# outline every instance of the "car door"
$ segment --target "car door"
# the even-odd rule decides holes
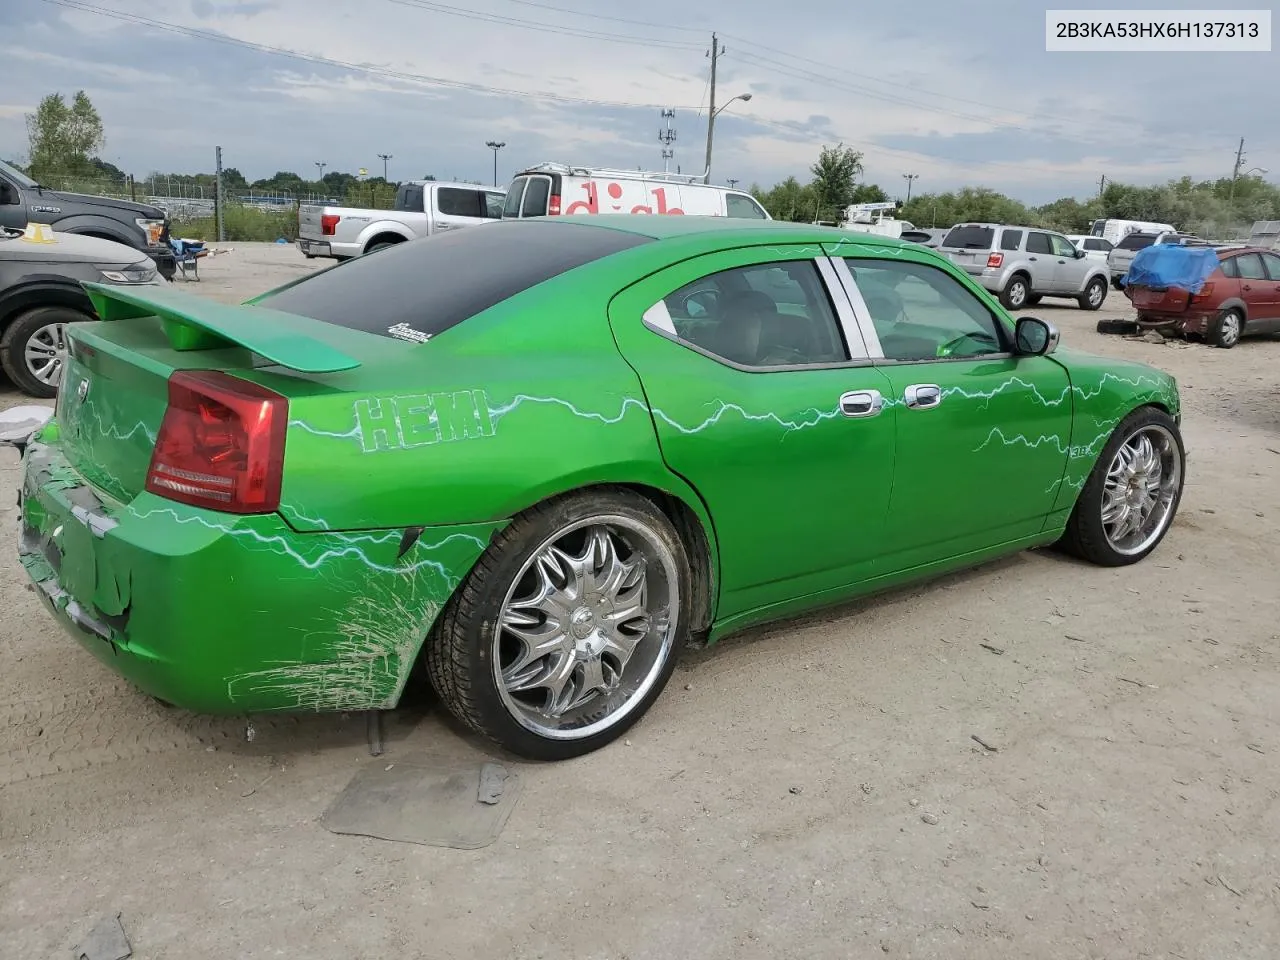
[[[620,350],[641,379],[665,462],[699,491],[714,524],[720,555],[718,620],[799,600],[876,576],[892,481],[896,410],[883,404],[888,379],[870,361],[847,300],[829,262],[811,245],[767,245],[699,256],[657,272],[621,292],[610,305],[610,321]]]
[[[899,410],[893,490],[883,544],[887,559],[897,571],[1035,537],[1044,529],[1067,464],[1072,432],[1072,404],[1068,372],[1049,356],[1015,356],[1010,323],[972,286],[919,253],[899,253],[893,259],[848,255],[836,267],[849,288],[870,354],[890,381],[890,402]]]
[[[1273,253],[1263,252],[1260,256],[1270,284],[1263,284],[1267,298],[1266,314],[1270,330],[1280,329],[1280,256]]]
[[[27,217],[26,206],[22,192],[16,184],[11,182],[6,178],[0,176],[0,227],[6,227],[12,229],[24,229],[27,224]]]
[[[1031,287],[1036,294],[1051,294],[1059,292],[1055,267],[1053,246],[1048,233],[1041,231],[1030,231],[1027,236],[1026,247],[1027,260],[1031,274]]]
[[[442,232],[473,225],[487,218],[487,202],[484,189],[440,186],[435,188],[433,196],[434,208],[434,230]]]
[[[1274,316],[1274,307],[1271,290],[1274,285],[1269,279],[1261,256],[1257,253],[1239,254],[1235,259],[1240,283],[1240,296],[1245,302],[1248,314],[1246,323],[1249,332],[1265,332],[1270,326],[1270,321]]]
[[[1049,238],[1055,261],[1054,270],[1054,285],[1058,292],[1068,294],[1079,293],[1083,291],[1086,276],[1092,268],[1092,264],[1065,236],[1050,233]]]

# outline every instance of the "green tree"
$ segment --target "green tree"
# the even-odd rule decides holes
[[[861,153],[841,143],[834,147],[823,146],[817,161],[809,168],[814,178],[812,185],[816,195],[816,209],[814,220],[838,220],[843,210],[852,202],[856,180],[863,170]]]
[[[61,93],[49,94],[41,100],[35,112],[27,115],[29,166],[32,175],[36,180],[57,176],[92,176],[95,172],[91,158],[105,146],[105,136],[101,119],[84,90],[79,90],[69,106]]]
[[[878,184],[867,184],[863,183],[856,186],[851,197],[851,203],[881,203],[890,201],[887,194]]]

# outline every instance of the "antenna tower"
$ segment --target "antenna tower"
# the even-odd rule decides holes
[[[672,145],[677,137],[677,132],[671,127],[675,114],[674,109],[663,109],[660,114],[666,121],[665,128],[659,130],[658,140],[663,146],[662,155],[664,163],[664,173],[669,172],[670,161],[674,156]]]

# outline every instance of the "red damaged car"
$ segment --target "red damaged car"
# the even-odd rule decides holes
[[[1136,308],[1138,327],[1185,335],[1188,339],[1204,340],[1224,349],[1234,346],[1243,335],[1280,332],[1280,254],[1260,247],[1242,246],[1219,246],[1215,248],[1219,263],[1193,294],[1180,286],[1147,282],[1137,279],[1124,287],[1124,292]]]

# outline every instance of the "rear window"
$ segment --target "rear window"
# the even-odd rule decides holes
[[[1143,249],[1153,244],[1157,239],[1156,235],[1141,233],[1130,233],[1117,244],[1116,249],[1127,250],[1138,250]]]
[[[994,233],[991,227],[968,225],[954,227],[947,235],[941,246],[970,249],[991,249]]]
[[[591,262],[651,241],[649,237],[588,225],[548,222],[505,221],[467,228],[390,247],[320,271],[257,300],[259,305],[359,331],[390,337],[397,326],[408,339],[432,337],[530,287]]]
[[[510,186],[506,195],[502,216],[514,218],[519,216],[522,196],[527,180],[523,178],[516,178]]]
[[[547,214],[550,191],[550,180],[545,177],[535,177],[528,181],[521,210],[521,217],[543,216]]]

